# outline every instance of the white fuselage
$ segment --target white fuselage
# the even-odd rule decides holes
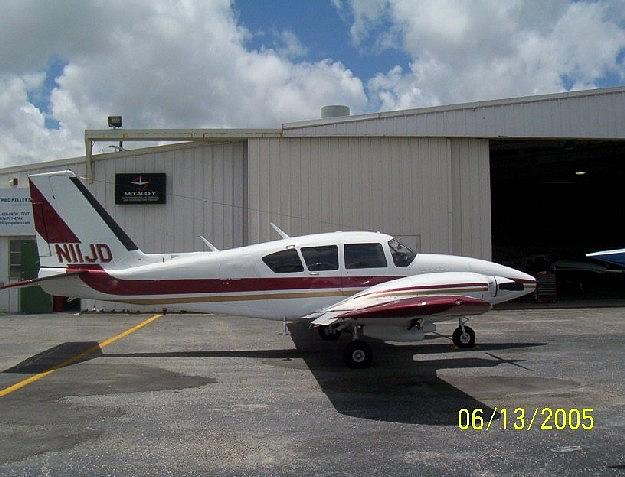
[[[535,286],[534,278],[517,270],[484,260],[446,255],[419,254],[406,266],[396,266],[388,243],[393,238],[385,234],[369,232],[336,232],[296,237],[222,251],[189,253],[177,255],[136,254],[136,259],[125,268],[85,267],[85,273],[69,277],[61,284],[53,281],[40,283],[48,293],[76,297],[201,312],[232,314],[278,320],[299,318],[331,305],[374,285],[398,278],[431,273],[433,292],[458,293],[482,298],[485,290],[448,290],[436,284],[436,274],[442,272],[474,272],[490,277],[501,277],[530,286]],[[346,268],[343,245],[348,244],[368,244],[379,243],[383,249],[387,266]],[[311,271],[302,255],[302,247],[320,247],[334,244],[338,249],[338,265],[336,270]],[[263,260],[268,254],[295,249],[302,263],[301,270],[275,273]],[[523,291],[501,291],[498,297],[489,292],[489,302],[494,303],[509,300],[528,293],[527,288]],[[58,271],[42,268],[40,276]],[[82,269],[78,263],[73,269]]]

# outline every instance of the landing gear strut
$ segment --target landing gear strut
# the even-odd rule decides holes
[[[373,357],[373,353],[370,346],[366,342],[361,339],[362,333],[362,325],[353,325],[353,339],[346,347],[343,353],[343,358],[347,366],[353,369],[362,369],[367,368],[371,365]]]
[[[452,341],[458,348],[465,349],[471,348],[475,347],[475,333],[472,329],[464,324],[468,321],[463,317],[459,317],[459,327],[455,329],[452,335]]]
[[[341,330],[333,326],[323,325],[317,327],[318,333],[321,338],[326,341],[335,341],[340,338]]]

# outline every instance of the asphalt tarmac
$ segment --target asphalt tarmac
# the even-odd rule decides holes
[[[470,351],[453,350],[449,337],[456,323],[439,324],[440,336],[409,347],[372,342],[375,366],[367,370],[350,370],[343,365],[340,352],[350,337],[324,343],[304,325],[290,325],[290,335],[280,334],[282,323],[217,315],[168,314],[145,323],[150,315],[102,314],[0,315],[0,475],[479,475],[625,475],[625,308],[495,311],[472,320],[479,347]],[[459,410],[463,417],[467,430],[459,428]]]

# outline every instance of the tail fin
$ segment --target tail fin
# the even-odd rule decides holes
[[[33,215],[41,268],[67,268],[76,265],[96,265],[105,268],[124,268],[136,261],[141,259],[144,255],[101,205],[72,171],[37,174],[29,176]]]

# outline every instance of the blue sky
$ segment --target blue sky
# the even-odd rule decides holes
[[[321,105],[348,104],[353,113],[383,111],[621,85],[625,84],[625,10],[622,0],[525,0],[521,2],[494,0],[178,0],[133,0],[42,2],[38,0],[4,0],[0,22],[0,166],[82,155],[84,130],[106,127],[106,116],[121,113],[128,128],[275,127],[293,121],[318,118]]]
[[[54,56],[49,59],[45,69],[45,79],[39,87],[28,90],[27,95],[29,101],[45,114],[45,127],[48,129],[59,129],[59,121],[54,118],[51,114],[52,113],[50,101],[51,92],[58,86],[57,80],[63,72],[64,67],[68,64],[68,60]]]
[[[253,36],[247,43],[252,48],[273,47],[275,39],[271,32],[291,30],[308,50],[303,60],[314,62],[327,58],[331,58],[341,62],[358,77],[367,80],[377,73],[387,71],[397,65],[407,66],[411,58],[399,49],[389,49],[381,51],[372,40],[380,32],[390,29],[388,18],[383,18],[374,26],[369,39],[356,47],[350,36],[350,26],[353,21],[353,15],[350,11],[339,10],[328,0],[300,1],[278,0],[271,1],[235,0],[234,8],[241,24],[250,30]]]

